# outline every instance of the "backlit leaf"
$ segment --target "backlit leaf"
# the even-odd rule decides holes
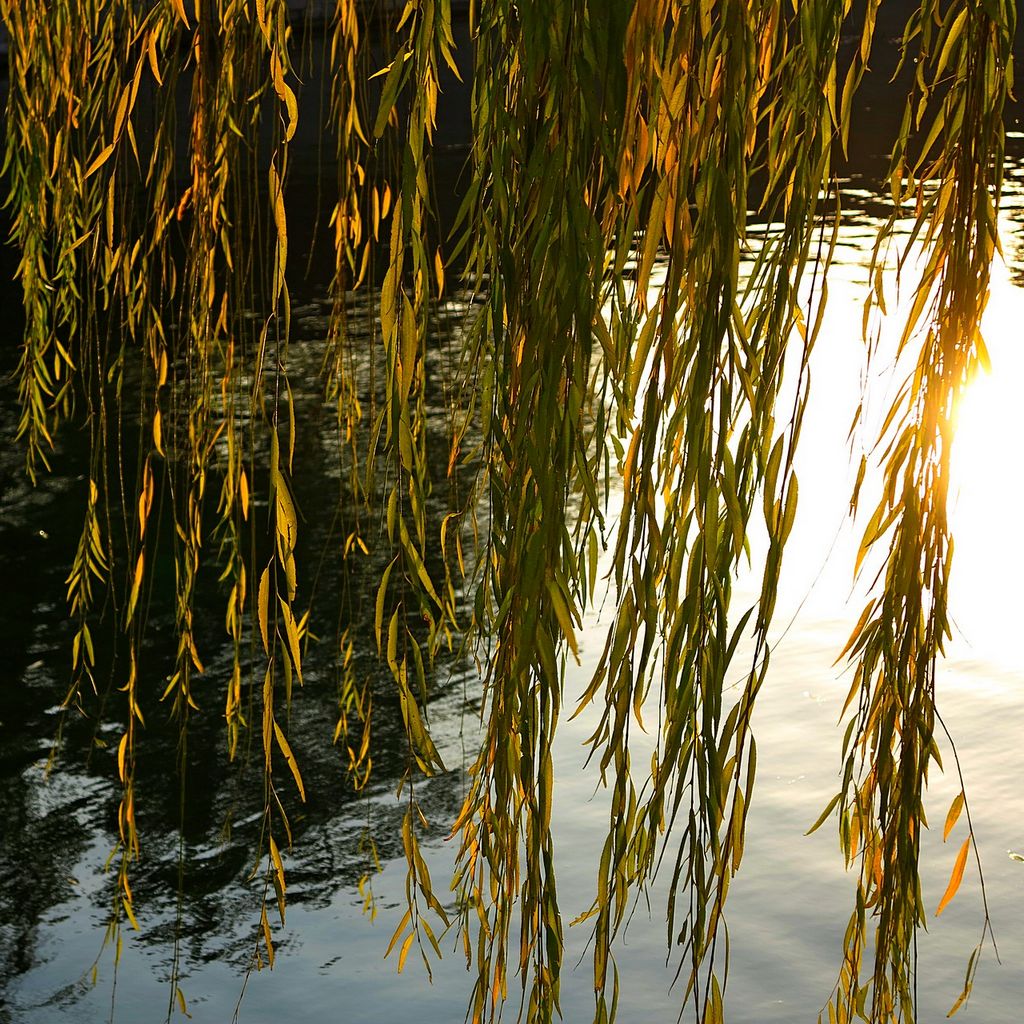
[[[949,882],[935,912],[936,916],[940,915],[945,908],[955,895],[962,881],[971,840],[969,835],[964,841],[957,856]]]

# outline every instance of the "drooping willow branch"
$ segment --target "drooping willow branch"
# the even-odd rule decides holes
[[[895,358],[908,374],[885,421],[882,495],[866,527],[858,562],[881,547],[884,566],[847,648],[856,668],[847,706],[856,702],[856,714],[847,732],[841,810],[841,839],[847,862],[859,861],[860,871],[855,910],[845,935],[844,962],[828,1019],[847,1020],[856,1012],[875,1020],[915,1020],[913,941],[926,916],[918,869],[927,772],[935,756],[935,673],[951,628],[947,603],[953,543],[946,516],[955,403],[986,355],[979,325],[987,298],[990,267],[995,253],[1003,155],[1003,106],[1012,86],[1011,51],[1016,12],[1013,4],[942,5],[926,1],[907,25],[903,60],[916,53],[917,73],[889,173],[895,212],[875,243],[872,304],[884,306],[881,281],[889,242],[905,203],[916,203],[916,222],[900,258],[899,276],[919,275]],[[958,888],[974,833],[963,841],[939,913]],[[969,997],[980,947],[971,956],[964,988],[952,1012]],[[946,838],[956,822],[965,797],[961,791],[946,820]],[[871,978],[861,982],[862,960],[874,947]],[[868,934],[869,911],[876,930]]]
[[[563,939],[552,834],[552,755],[567,670],[606,555],[613,607],[602,655],[576,710],[595,716],[590,750],[611,797],[592,909],[596,1021],[614,1017],[618,993],[612,948],[632,902],[665,862],[670,875],[667,927],[698,1020],[723,1019],[720,947],[728,885],[739,867],[757,763],[750,716],[768,670],[769,628],[799,490],[793,468],[838,222],[832,160],[847,142],[855,92],[867,69],[878,2],[869,0],[856,53],[840,68],[851,2],[499,0],[471,6],[472,62],[456,53],[450,0],[412,0],[402,8],[338,0],[325,49],[331,96],[323,115],[337,157],[331,314],[323,359],[325,392],[337,402],[347,553],[373,548],[381,568],[373,593],[375,642],[403,719],[409,909],[392,938],[401,962],[449,919],[421,855],[417,780],[443,768],[427,715],[435,658],[460,646],[481,659],[485,692],[482,739],[462,813],[455,885],[464,951],[477,970],[471,1019],[496,1019],[517,973],[527,1020],[548,1020],[557,1008]],[[28,472],[42,473],[58,427],[77,416],[88,423],[92,452],[81,542],[67,584],[75,628],[68,707],[86,707],[98,674],[92,634],[106,597],[126,652],[112,668],[127,701],[117,763],[122,787],[116,920],[136,918],[129,869],[139,850],[134,781],[143,717],[147,605],[164,505],[172,534],[177,655],[163,695],[180,724],[184,760],[189,719],[209,701],[194,607],[201,573],[213,565],[223,582],[231,671],[220,695],[231,759],[258,734],[265,783],[258,864],[284,918],[290,787],[306,795],[286,718],[310,635],[294,471],[298,424],[289,375],[290,289],[300,278],[288,241],[290,149],[299,118],[294,29],[284,0],[62,0],[0,4],[12,41],[6,172],[27,324],[18,376]],[[953,402],[983,351],[978,329],[996,237],[1013,4],[923,2],[905,33],[903,61],[918,60],[914,93],[895,144],[890,186],[895,211],[876,248],[876,283],[897,221],[913,201],[915,224],[901,275],[923,267],[896,362],[913,366],[886,428],[882,496],[863,545],[884,552],[885,569],[849,645],[857,666],[840,814],[843,847],[861,875],[832,1019],[913,1020],[912,939],[923,918],[917,871],[924,785],[933,751],[934,673],[946,634],[950,541],[945,510]],[[431,178],[446,74],[472,76],[472,143],[463,202],[447,263]],[[448,391],[462,400],[441,459],[429,447],[431,324],[438,298],[458,274],[478,299]],[[342,620],[340,724],[354,786],[364,786],[373,761],[368,695],[351,673],[352,638]],[[758,600],[735,609],[733,579],[759,530],[768,535]],[[351,292],[378,288],[371,351],[348,329]],[[441,466],[466,486],[438,529],[428,512]],[[658,723],[651,769],[633,765],[635,729]],[[255,955],[274,960],[265,897]],[[733,704],[726,683],[742,649],[746,682]],[[873,946],[872,978],[862,983],[862,960]]]

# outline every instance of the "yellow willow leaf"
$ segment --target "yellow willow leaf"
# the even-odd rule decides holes
[[[378,655],[383,651],[382,632],[384,608],[390,575],[400,555],[395,555],[383,573],[377,593],[375,605],[375,612],[374,629],[377,645]]]
[[[144,575],[145,553],[140,551],[136,564],[128,605],[128,620],[130,621],[133,615],[137,602],[139,592]]]
[[[261,577],[258,590],[258,599],[257,603],[259,627],[265,652],[270,652],[268,624],[270,569],[269,565],[264,571]]]
[[[404,405],[408,399],[414,378],[418,349],[418,335],[415,314],[411,303],[403,291],[402,296],[402,309],[400,335],[401,339],[400,357],[398,363],[400,402]]]
[[[127,132],[130,146],[135,157],[136,165],[141,166],[141,159],[139,154],[138,145],[132,121],[130,119],[127,123]]]
[[[125,757],[128,739],[127,731],[122,737],[119,743],[117,756],[118,762],[118,766],[119,780],[123,783],[125,779]]]
[[[280,726],[275,718],[273,725],[274,733],[279,747],[294,778],[301,800],[305,802],[305,792],[303,783],[296,759]]]
[[[157,40],[157,31],[153,30],[149,34],[147,42],[147,55],[151,72],[159,85],[163,85],[163,81],[159,69],[158,58],[156,46]]]
[[[423,929],[435,953],[439,959],[442,957],[442,951],[426,917],[423,917],[420,922]]]
[[[139,495],[137,511],[139,527],[139,534],[140,542],[145,533],[152,502],[154,485],[150,465],[147,458],[144,477],[144,483]]]
[[[395,62],[393,61],[369,75],[367,80],[373,80],[389,74]]]
[[[269,662],[266,670],[263,687],[262,745],[264,756],[265,771],[269,772],[272,765],[272,742],[274,718],[273,711],[274,679],[273,662]]]
[[[287,263],[288,244],[287,231],[287,220],[284,202],[283,185],[275,164],[271,162],[268,172],[270,198],[273,205],[273,213],[277,237],[277,257],[271,299],[276,302],[280,297],[284,287],[285,271]]]
[[[285,142],[290,141],[294,136],[296,131],[298,118],[298,106],[295,94],[287,84],[283,84],[283,99],[285,103],[288,117],[288,121],[285,131]]]
[[[934,915],[939,916],[948,904],[954,897],[962,881],[971,839],[969,835],[964,841],[957,856],[950,879],[949,883],[943,896]]]
[[[399,518],[400,538],[403,548],[409,558],[425,591],[439,608],[443,607],[442,601],[438,595],[422,557],[408,532],[403,516]]]
[[[266,912],[266,906],[264,905],[261,910],[261,926],[265,943],[266,944],[269,966],[273,969],[275,956],[274,951],[269,923]]]
[[[300,640],[300,632],[293,613],[289,604],[285,602],[283,598],[279,596],[279,602],[285,626],[289,655],[300,683],[302,683]]]
[[[274,53],[271,59],[272,75],[274,88],[278,97],[285,105],[288,119],[285,131],[285,142],[291,141],[295,133],[298,117],[298,106],[294,92],[287,84],[284,79],[284,70],[278,54]]]
[[[88,627],[83,625],[81,632],[82,640],[84,644],[85,652],[87,656],[88,664],[95,665],[95,655],[90,631]]]
[[[77,238],[65,251],[66,256],[75,251],[91,238],[94,232],[92,228]],[[65,361],[73,368],[73,364],[71,358],[66,352],[62,346],[57,343],[59,348],[64,357]]]
[[[275,870],[278,874],[283,884],[284,876],[283,862],[276,842],[272,835],[269,838],[270,851]]]
[[[293,473],[294,453],[296,437],[295,404],[293,392],[289,381],[286,376],[284,380],[288,402],[288,419],[289,423],[288,436],[288,450],[287,469],[289,473]],[[284,295],[285,309],[285,335],[287,336],[288,330],[287,326],[290,315],[290,297],[286,288]]]
[[[969,9],[965,6],[956,17],[951,26],[939,57],[935,73],[936,79],[941,78],[948,62],[954,46],[962,33]]]
[[[189,24],[183,1],[184,0],[171,0],[171,3],[176,12],[186,28],[189,27]]]
[[[399,700],[407,734],[418,765],[426,775],[433,775],[435,767],[441,771],[445,770],[443,762],[424,724],[416,701],[407,685],[407,664],[404,660],[398,667],[396,676],[399,686]]]
[[[60,164],[60,158],[63,147],[63,129],[57,131],[54,141],[53,158],[50,173],[51,177],[56,177],[58,168]]]
[[[401,266],[393,261],[385,275],[380,294],[379,309],[381,328],[381,334],[386,344],[390,343],[394,335],[397,322],[397,303],[398,283]]]
[[[278,903],[279,914],[283,926],[285,920],[285,893],[286,889],[285,876],[281,855],[275,840],[271,834],[269,838],[270,851],[275,873],[274,882]]]
[[[943,840],[947,840],[959,817],[964,804],[964,793],[961,791],[953,801],[946,818],[944,829]]]
[[[407,909],[404,915],[400,921],[393,934],[385,951],[385,958],[389,955],[408,924],[411,922],[411,909]]]
[[[296,565],[294,555],[289,552],[285,557],[284,566],[288,597],[289,601],[294,600],[297,587],[297,580]]]
[[[833,663],[834,666],[839,663],[857,642],[860,637],[865,626],[868,622],[876,607],[876,600],[873,599],[866,605],[861,614],[844,647]],[[846,709],[844,706],[844,714]]]
[[[399,611],[397,608],[393,613],[389,623],[386,660],[394,675],[397,677],[399,672],[397,657],[399,622]]]
[[[737,787],[735,804],[730,832],[730,837],[733,843],[732,860],[732,873],[738,872],[742,859],[744,847],[745,802],[742,790]]]
[[[373,134],[376,140],[382,136],[397,99],[403,81],[406,61],[412,56],[412,52],[405,47],[396,57],[388,67],[380,72],[387,75],[382,91],[379,105],[373,128]]]
[[[84,178],[88,178],[107,162],[114,149],[113,143],[104,147],[93,161],[89,165],[85,173]]]
[[[106,218],[107,244],[109,249],[114,253],[115,247],[114,233],[115,219],[115,193],[116,175],[111,175],[108,180],[106,208]],[[61,351],[65,356],[66,361],[70,363],[70,360],[64,351],[62,346]]]
[[[572,623],[570,610],[561,589],[555,581],[549,579],[546,584],[558,622],[575,659],[579,661],[579,650]]]
[[[243,519],[248,520],[250,498],[248,480],[246,472],[242,468],[239,478],[239,494]]]
[[[837,805],[842,797],[842,793],[837,793],[830,801],[814,823],[804,834],[809,835],[817,831],[830,815]]]
[[[157,410],[154,416],[153,423],[153,433],[154,445],[158,453],[162,456],[165,454],[163,449],[162,438],[161,411]]]
[[[442,295],[444,288],[445,275],[443,259],[440,247],[438,247],[435,252],[434,265],[438,298]]]
[[[972,987],[969,983],[960,994],[949,1011],[946,1013],[947,1018],[953,1017],[963,1005],[969,997]]]
[[[130,895],[124,895],[121,902],[124,910],[135,931],[140,930],[138,922],[134,914]]]
[[[401,973],[404,967],[406,959],[411,948],[412,943],[415,936],[415,932],[410,932],[403,943],[399,955],[397,973]]]
[[[119,139],[124,127],[124,123],[129,111],[129,103],[132,93],[131,84],[124,86],[115,113],[113,136],[115,141]]]

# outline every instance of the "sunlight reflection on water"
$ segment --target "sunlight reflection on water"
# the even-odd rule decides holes
[[[981,373],[970,386],[960,407],[952,468],[955,500],[950,521],[956,538],[953,612],[962,641],[984,658],[1021,664],[1022,586],[1024,579],[1024,548],[1019,535],[1024,499],[1024,475],[1021,471],[1021,444],[1024,437],[1024,352],[1021,329],[1024,319],[1024,297],[1020,288],[1013,285],[1007,268],[1001,263],[995,268],[992,297],[982,326],[991,361],[991,373]]]

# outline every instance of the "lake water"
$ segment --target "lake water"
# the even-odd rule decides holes
[[[82,451],[74,435],[63,440],[52,474],[33,490],[19,475],[10,388],[0,404],[0,470],[5,488],[0,509],[0,686],[0,1021],[4,1024],[160,1020],[167,1011],[178,906],[178,783],[171,772],[175,735],[155,701],[140,756],[139,793],[143,859],[133,875],[141,932],[128,933],[119,968],[101,944],[114,889],[104,865],[116,837],[117,776],[112,744],[119,737],[118,715],[100,710],[98,724],[72,722],[55,772],[43,777],[70,658],[62,589],[81,507]],[[330,746],[335,714],[331,644],[311,654],[291,723],[311,800],[294,820],[296,845],[286,859],[289,883],[287,925],[277,931],[276,968],[246,974],[258,924],[261,882],[248,880],[259,809],[248,804],[245,772],[228,766],[216,707],[227,654],[216,649],[221,614],[210,601],[206,634],[209,715],[198,716],[191,731],[180,948],[181,985],[196,1024],[242,1021],[451,1022],[462,1020],[473,980],[454,951],[435,966],[432,984],[412,957],[401,978],[383,953],[404,906],[405,863],[393,828],[401,812],[392,795],[402,767],[400,727],[384,702],[378,713],[374,780],[358,797],[344,786],[341,757]],[[760,767],[742,865],[727,903],[732,955],[725,1003],[729,1021],[767,1024],[815,1020],[834,983],[853,894],[831,822],[809,838],[803,835],[837,788],[841,734],[836,721],[849,684],[845,668],[833,664],[861,608],[850,582],[858,532],[845,518],[851,475],[846,437],[864,368],[859,306],[878,209],[854,179],[843,197],[848,216],[831,285],[831,305],[812,365],[814,385],[798,465],[801,500],[776,617],[773,665],[754,716]],[[1006,265],[997,266],[986,328],[995,373],[965,405],[959,460],[954,614],[959,629],[938,677],[940,710],[955,740],[966,780],[1002,966],[987,947],[964,1019],[993,1024],[1015,1020],[1024,1001],[1024,866],[1007,853],[1024,850],[1022,581],[1020,437],[1024,437],[1020,324],[1024,322],[1024,148],[1014,136],[1003,214]],[[556,754],[555,825],[560,901],[567,922],[590,905],[606,812],[594,773],[582,768],[592,723],[586,714],[561,724]],[[480,683],[466,667],[450,666],[430,713],[449,773],[421,785],[433,836],[427,852],[437,890],[450,869],[454,849],[444,840],[466,784],[460,768],[471,758]],[[919,939],[920,1021],[941,1021],[960,990],[967,956],[980,935],[982,916],[977,871],[971,863],[957,898]],[[623,1023],[675,1020],[682,996],[666,963],[665,930],[656,886],[650,915],[641,903],[618,950]],[[948,773],[932,777],[923,867],[926,906],[934,908],[945,886],[958,844],[942,845],[939,823],[958,788],[948,744],[941,744]],[[561,1003],[567,1022],[589,1021],[593,998],[586,925],[568,930]],[[295,313],[295,356],[315,366],[325,307],[311,301]],[[567,701],[581,690],[601,646],[603,623],[594,617],[581,636],[583,665],[567,681]],[[381,870],[371,876],[377,916],[367,915],[358,882],[371,862],[362,839],[375,835]],[[166,662],[171,609],[154,606],[152,665]],[[312,494],[299,494],[311,550],[329,539]],[[10,336],[2,344],[7,371],[13,350]],[[309,459],[330,455],[329,439]]]

